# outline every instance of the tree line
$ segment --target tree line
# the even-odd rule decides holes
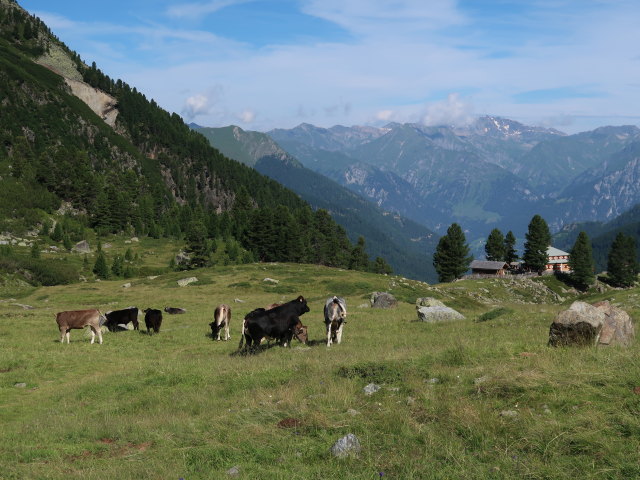
[[[497,227],[491,231],[485,243],[486,260],[503,262],[513,269],[514,263],[521,259],[522,263],[519,267],[526,271],[542,273],[546,270],[549,260],[547,250],[551,243],[552,237],[546,221],[539,215],[534,215],[529,223],[525,239],[522,257],[518,256],[515,246],[517,239],[511,231],[504,235]],[[441,282],[449,282],[461,278],[468,270],[473,259],[462,228],[454,222],[448,229],[446,234],[440,239],[433,257],[433,263]],[[614,287],[629,287],[634,284],[640,271],[634,238],[619,231],[609,250],[606,281]],[[567,281],[583,292],[595,283],[596,277],[591,243],[586,233],[581,231],[569,253],[569,270]]]

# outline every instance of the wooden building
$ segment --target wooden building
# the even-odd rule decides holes
[[[548,246],[547,251],[548,261],[546,267],[546,272],[550,273],[559,272],[570,272],[569,264],[569,260],[570,254],[554,247]]]
[[[473,260],[470,266],[472,275],[502,276],[506,274],[509,269],[509,265],[503,261],[474,260]]]

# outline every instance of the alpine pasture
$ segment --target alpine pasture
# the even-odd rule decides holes
[[[469,280],[434,286],[397,277],[294,264],[250,264],[131,279],[129,289],[119,280],[27,289],[14,297],[2,296],[0,310],[0,477],[10,479],[42,478],[125,479],[288,479],[621,478],[640,477],[640,365],[637,342],[630,348],[548,348],[548,328],[555,315],[577,297],[551,276],[519,283],[506,280]],[[311,311],[300,318],[309,329],[309,345],[294,341],[291,348],[271,346],[254,355],[236,355],[243,316],[253,309],[300,296],[307,298]],[[86,331],[72,330],[70,345],[60,343],[54,315],[63,310],[98,308],[103,312],[133,305],[143,308],[184,307],[186,315],[164,315],[161,333],[149,337],[144,331],[105,332],[103,345],[90,344]],[[323,317],[323,304],[331,294],[346,298],[348,313],[342,344],[327,348]],[[466,320],[439,324],[417,323],[415,300],[430,295],[465,314]],[[581,296],[589,302],[607,298],[637,319],[640,314],[640,293],[637,288]],[[214,341],[209,328],[216,305],[227,302],[232,308],[231,341]],[[360,454],[334,459],[329,448],[348,433],[356,434],[362,447]],[[370,309],[369,297],[373,291],[391,292],[399,301],[398,309]],[[199,281],[180,288],[176,280],[194,275]],[[373,382],[382,388],[369,396],[364,387]]]

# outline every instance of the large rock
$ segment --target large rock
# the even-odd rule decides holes
[[[371,297],[371,306],[374,308],[384,308],[384,309],[397,307],[397,301],[393,295],[389,293],[385,292],[374,292]]]
[[[635,329],[628,314],[622,310],[605,301],[591,305],[577,300],[566,310],[559,313],[555,320],[551,325],[549,335],[549,345],[553,346],[576,345],[629,345],[635,334]]]
[[[71,249],[74,251],[80,253],[90,253],[91,251],[90,247],[87,241],[83,240],[79,242]]]
[[[451,308],[444,306],[439,306],[417,307],[417,313],[419,321],[432,323],[450,321],[462,320],[466,318],[462,314]]]
[[[635,329],[630,317],[625,311],[612,305],[607,301],[602,301],[592,305],[605,313],[605,322],[601,331],[598,344],[601,345],[614,345],[629,346],[635,336]]]
[[[190,278],[185,278],[177,281],[177,284],[182,287],[186,286],[192,283],[198,282],[198,281],[197,277],[188,277]]]

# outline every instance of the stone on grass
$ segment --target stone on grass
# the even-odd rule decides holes
[[[374,292],[371,296],[370,303],[373,308],[382,308],[384,309],[397,307],[397,301],[393,295],[387,292]]]
[[[278,280],[267,277],[263,279],[263,282],[277,284],[280,282]]]
[[[233,466],[235,467],[230,468],[226,473],[231,476],[238,476],[240,472],[240,470],[238,466]]]
[[[375,393],[381,389],[382,388],[378,385],[374,383],[371,383],[366,386],[363,389],[366,395],[371,395]]]
[[[576,301],[566,310],[559,313],[550,327],[548,342],[550,346],[561,346],[576,345],[580,346],[615,345],[628,346],[631,342],[635,335],[634,327],[628,314],[622,310],[612,305],[607,301],[599,302],[593,305],[580,301]]]
[[[331,452],[333,456],[340,458],[346,457],[352,455],[357,456],[361,451],[361,446],[359,440],[354,434],[350,433],[344,437],[340,438],[331,448]]]
[[[464,316],[452,308],[444,306],[423,306],[417,308],[418,321],[432,323],[461,320],[465,320]]]
[[[90,253],[91,251],[89,244],[86,240],[79,241],[81,242],[76,243],[72,250],[73,251],[80,253]]]
[[[419,309],[421,307],[445,307],[446,305],[442,302],[432,297],[421,297],[416,300],[416,309]]]
[[[182,287],[186,286],[190,284],[198,281],[197,277],[188,277],[190,278],[185,278],[177,281],[177,284]]]

